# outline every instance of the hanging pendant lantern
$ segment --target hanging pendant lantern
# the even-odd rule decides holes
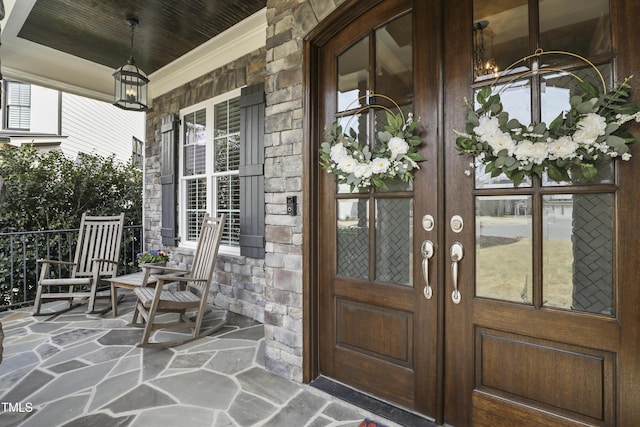
[[[134,32],[135,28],[138,24],[138,20],[130,17],[127,21],[131,28],[131,55],[126,64],[117,70],[113,75],[115,81],[114,100],[114,105],[125,110],[140,111],[147,111],[148,86],[149,80],[143,71],[136,66],[133,56],[133,48]]]

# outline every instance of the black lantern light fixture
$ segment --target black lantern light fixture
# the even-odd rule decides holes
[[[149,80],[143,71],[136,66],[133,56],[133,50],[134,32],[135,28],[138,24],[137,18],[128,18],[127,21],[131,29],[131,55],[126,64],[117,70],[113,75],[115,82],[114,101],[114,105],[125,110],[144,111],[148,110],[147,101]]]

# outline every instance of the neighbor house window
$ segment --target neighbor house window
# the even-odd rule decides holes
[[[5,92],[5,108],[4,125],[6,129],[23,130],[30,131],[31,101],[31,85],[13,81],[6,81]]]
[[[144,145],[143,141],[139,139],[132,135],[132,162],[137,165],[138,168],[142,170],[144,165],[144,155],[143,151],[144,149]]]
[[[181,241],[186,245],[194,245],[198,238],[202,219],[207,212],[215,216],[227,213],[227,220],[221,243],[229,251],[239,253],[240,217],[240,192],[239,177],[240,155],[240,91],[234,91],[227,94],[182,110],[181,115],[181,155],[180,168],[181,180],[180,227]]]

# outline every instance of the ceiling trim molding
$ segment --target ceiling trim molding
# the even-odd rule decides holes
[[[103,91],[95,90],[79,85],[63,82],[54,78],[50,78],[7,67],[3,65],[2,70],[4,77],[15,80],[68,93],[86,97],[97,100],[113,103],[113,93],[106,93]]]
[[[149,91],[152,99],[170,91],[234,60],[258,49],[266,45],[266,37],[267,21],[265,8],[256,13],[164,67],[149,75],[150,82]]]

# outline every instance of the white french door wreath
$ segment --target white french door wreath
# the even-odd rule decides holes
[[[351,190],[372,188],[379,189],[386,189],[388,181],[397,180],[407,182],[413,179],[414,170],[419,169],[418,162],[425,160],[423,156],[417,152],[422,141],[416,134],[417,121],[413,120],[413,116],[411,112],[406,119],[397,103],[390,98],[379,94],[369,94],[387,99],[393,103],[399,112],[395,113],[386,107],[379,105],[370,105],[357,110],[353,117],[366,109],[381,108],[386,110],[387,125],[384,130],[377,133],[375,146],[371,147],[367,144],[359,143],[356,132],[351,128],[348,135],[343,132],[343,127],[335,120],[326,134],[326,140],[321,144],[320,153],[320,165],[324,170],[335,175],[336,181],[341,184],[348,184]]]
[[[517,187],[525,177],[536,175],[540,177],[546,172],[551,179],[560,182],[568,182],[581,177],[589,181],[598,175],[598,164],[609,162],[616,157],[628,161],[631,157],[628,145],[638,140],[627,129],[630,120],[640,121],[640,107],[628,101],[631,89],[628,77],[615,90],[601,94],[593,85],[584,81],[577,82],[580,92],[570,98],[570,110],[559,115],[547,126],[544,122],[523,125],[516,119],[510,119],[501,102],[499,94],[492,94],[493,86],[485,86],[478,93],[476,99],[480,107],[474,110],[473,103],[468,103],[470,110],[466,122],[466,132],[457,131],[456,148],[460,154],[470,154],[485,166],[485,172],[494,177],[504,173]]]

